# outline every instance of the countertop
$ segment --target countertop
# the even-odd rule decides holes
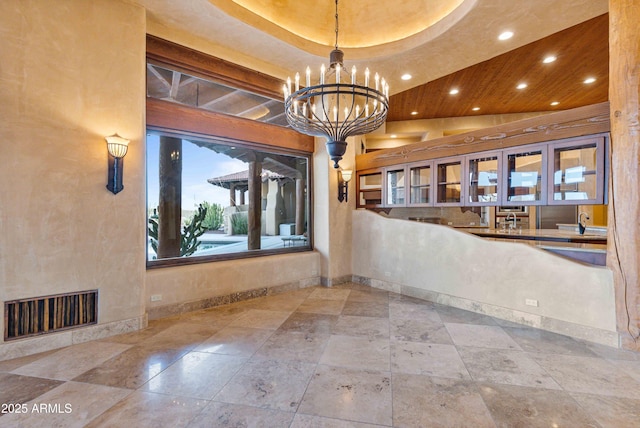
[[[583,236],[576,232],[568,230],[548,229],[521,229],[513,230],[507,229],[504,231],[500,229],[479,228],[472,227],[468,228],[455,228],[457,230],[483,237],[487,237],[501,239],[515,239],[542,241],[568,242],[579,243],[606,244],[607,241],[606,236],[586,233]]]

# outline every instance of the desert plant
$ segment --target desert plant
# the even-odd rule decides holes
[[[207,228],[202,225],[207,213],[207,208],[200,204],[193,216],[185,222],[186,224],[182,227],[180,257],[192,255],[197,249],[200,244],[198,238],[206,232]],[[149,225],[148,230],[148,234],[152,248],[157,254],[158,248],[158,218],[157,211],[154,209],[154,214],[150,216],[148,221]]]
[[[185,226],[183,226],[183,230],[181,236],[181,251],[180,256],[188,256],[193,254],[197,249],[200,244],[198,238],[204,234],[207,230],[203,223],[207,214],[207,208],[200,204],[196,211]]]
[[[248,232],[248,218],[246,212],[231,213],[231,223],[232,235],[246,235]]]
[[[149,216],[149,221],[148,234],[152,248],[157,255],[158,247],[158,220],[157,209],[153,209],[153,214]]]
[[[201,205],[205,207],[207,211],[205,218],[203,222],[203,226],[210,230],[218,230],[222,225],[224,220],[223,213],[223,207],[219,204],[215,203],[211,204],[205,201]]]

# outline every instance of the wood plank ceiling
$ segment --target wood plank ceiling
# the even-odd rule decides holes
[[[422,119],[562,110],[608,101],[608,14],[604,14],[532,43],[430,82],[391,96],[387,122]],[[287,127],[282,101],[236,89],[223,84],[166,69],[150,60],[147,72],[147,96]],[[549,55],[557,56],[556,61],[545,65],[541,60]],[[595,82],[588,84],[583,83],[587,77],[595,77]],[[528,86],[524,89],[516,89],[517,85],[524,82]],[[448,94],[454,87],[460,92],[455,95]],[[446,58],[434,58],[433,61],[446,61]],[[552,107],[553,100],[559,103]]]
[[[608,13],[562,31],[491,59],[390,97],[390,108],[387,121],[395,121],[480,115],[562,110],[608,101]],[[557,56],[557,60],[545,65],[541,60],[549,55]],[[589,77],[594,77],[596,81],[587,85],[583,82]],[[520,90],[515,87],[522,82],[528,86]],[[448,94],[454,87],[460,92],[455,95]],[[446,61],[446,58],[434,58],[433,61]],[[559,103],[554,106],[550,104],[555,101]]]

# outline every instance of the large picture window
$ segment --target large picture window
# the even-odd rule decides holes
[[[147,136],[148,263],[152,266],[168,260],[191,259],[191,262],[269,253],[296,251],[310,249],[309,230],[309,202],[307,186],[309,173],[309,156],[255,148],[241,143],[166,134],[150,131]]]
[[[311,158],[314,148],[313,138],[287,128],[281,93],[282,81],[266,75],[152,36],[147,36],[147,209],[148,267],[153,267],[310,250],[312,219],[310,199]]]

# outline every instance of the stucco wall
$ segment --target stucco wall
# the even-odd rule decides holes
[[[435,301],[566,334],[616,346],[615,308],[612,273],[608,268],[583,265],[526,245],[485,240],[444,226],[387,218],[365,210],[358,210],[353,213],[353,274],[370,280],[372,284],[408,294],[417,294]],[[525,306],[525,298],[539,301],[539,307]]]
[[[116,0],[67,0],[45,1],[3,0],[0,5],[0,141],[2,156],[0,205],[0,301],[99,288],[99,324],[144,316],[143,293],[145,248],[144,185],[145,15],[144,8]],[[124,168],[124,190],[115,196],[105,188],[107,177],[107,156],[105,137],[117,132],[131,141]]]
[[[146,312],[162,305],[178,304],[265,287],[318,284],[320,270],[319,253],[311,252],[152,270],[145,271],[146,244],[145,193],[145,9],[119,0],[76,0],[36,1],[8,0],[0,2],[0,88],[0,140],[3,156],[0,181],[5,184],[0,191],[0,301],[93,289],[99,289],[99,325],[0,344],[0,360],[137,329],[144,325]],[[124,163],[124,190],[115,196],[105,188],[107,176],[107,152],[104,137],[117,132],[131,141]],[[160,302],[150,302],[150,295],[163,295]]]
[[[349,183],[349,195],[348,202],[338,202],[338,173],[328,155],[325,144],[326,138],[315,137],[315,150],[313,158],[314,177],[313,188],[314,246],[321,256],[321,273],[323,285],[329,286],[350,280],[351,276],[351,234],[351,215],[355,206],[355,179]],[[342,169],[349,170],[355,170],[355,153],[357,142],[351,137],[347,139],[348,145],[345,153],[339,164]]]
[[[263,288],[288,287],[295,288],[319,284],[320,256],[316,251],[234,260],[228,261],[148,270],[146,277],[146,297],[147,307],[150,313],[166,313],[179,312],[182,304]],[[163,300],[151,302],[151,295],[161,295]],[[156,308],[166,308],[166,311],[157,311]]]

